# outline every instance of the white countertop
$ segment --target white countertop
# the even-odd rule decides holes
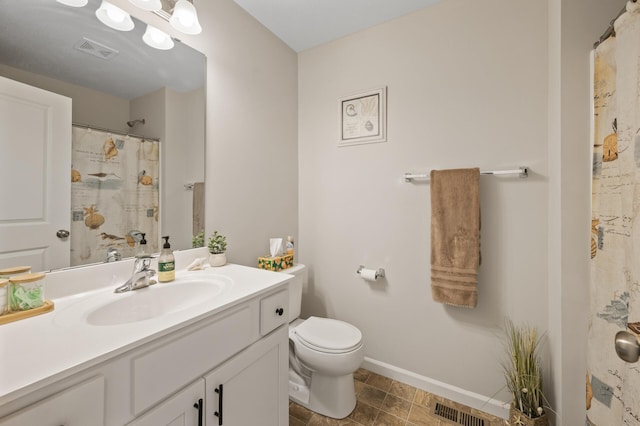
[[[254,296],[273,290],[292,276],[238,265],[229,264],[222,267],[210,268],[199,271],[177,271],[175,281],[168,283],[159,283],[147,288],[120,294],[113,293],[116,285],[100,286],[81,293],[65,295],[52,299],[55,305],[55,311],[0,326],[0,405],[18,398],[32,391],[59,380],[221,311]],[[87,322],[84,312],[122,298],[140,296],[146,291],[154,291],[163,286],[179,286],[191,277],[227,280],[229,284],[220,294],[179,311],[144,320],[114,325],[92,325]],[[54,294],[64,294],[54,290]]]

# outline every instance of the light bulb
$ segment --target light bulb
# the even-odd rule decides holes
[[[143,41],[151,47],[162,50],[168,50],[174,47],[174,43],[170,36],[164,32],[150,25],[147,25],[147,28],[143,36]]]
[[[96,11],[96,15],[101,22],[114,29],[121,31],[129,31],[133,29],[135,25],[128,13],[105,0],[103,0],[100,7]]]
[[[117,23],[121,23],[125,20],[125,15],[122,10],[120,10],[113,8],[108,8],[106,11],[108,18]]]
[[[176,4],[172,15],[169,21],[174,28],[186,34],[190,34],[194,35],[199,33],[203,30],[198,21],[197,12],[193,4],[186,0],[179,0]]]

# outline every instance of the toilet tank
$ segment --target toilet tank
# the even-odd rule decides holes
[[[307,278],[307,269],[305,265],[301,264],[297,264],[292,267],[282,271],[284,273],[294,275],[293,279],[289,281],[289,317],[288,322],[291,322],[300,316],[301,308],[302,290]]]

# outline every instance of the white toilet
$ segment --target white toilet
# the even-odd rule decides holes
[[[296,276],[289,283],[289,379],[289,393],[290,399],[307,408],[322,415],[338,419],[348,416],[355,409],[356,401],[353,374],[360,366],[364,358],[364,350],[362,334],[358,328],[346,322],[327,318],[311,317],[306,320],[298,319],[301,307],[302,289],[307,277],[307,270],[304,265],[299,264],[281,272]]]

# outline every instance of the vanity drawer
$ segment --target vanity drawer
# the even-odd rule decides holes
[[[289,294],[287,288],[260,300],[260,334],[263,336],[269,333],[279,326],[287,322],[289,314],[288,310],[289,302]]]
[[[24,409],[13,415],[0,419],[0,426],[50,425],[54,426],[61,425],[104,426],[105,380],[101,375],[93,378],[51,396]]]
[[[203,374],[252,343],[256,337],[256,317],[253,312],[258,309],[256,304],[249,304],[230,312],[216,316],[216,320],[154,348],[132,359],[133,399],[133,411],[137,415]]]

